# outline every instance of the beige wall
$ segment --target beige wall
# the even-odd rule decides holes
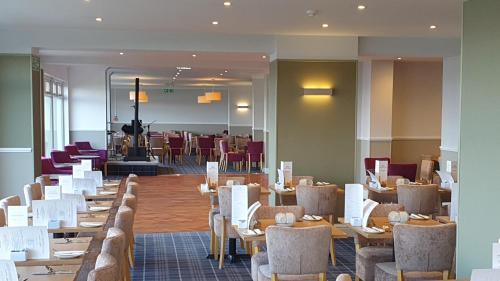
[[[277,71],[277,105],[276,109],[277,119],[276,125],[277,133],[277,162],[284,160],[294,161],[294,175],[311,175],[318,179],[343,184],[353,182],[354,178],[355,137],[356,83],[357,70],[355,61],[285,61],[279,60]],[[303,88],[310,88],[331,87],[335,88],[333,96],[303,96]]]
[[[393,78],[394,76],[393,61],[373,61],[372,64],[371,89],[370,121],[370,134],[371,138],[390,138],[392,134],[393,102]]]

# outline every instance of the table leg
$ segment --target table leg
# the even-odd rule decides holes
[[[236,239],[232,238],[230,238],[229,241],[229,254],[228,256],[230,263],[235,263],[239,261],[239,258],[236,252]]]

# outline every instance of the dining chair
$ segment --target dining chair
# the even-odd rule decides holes
[[[377,263],[390,262],[394,261],[392,242],[390,241],[379,240],[375,241],[371,240],[369,241],[360,236],[355,236],[356,252],[356,280],[373,281],[375,276],[375,266]],[[404,211],[404,206],[397,204],[378,204],[373,210],[370,215],[370,217],[387,217],[391,211]]]
[[[365,171],[369,171],[373,173],[375,173],[375,169],[376,161],[387,161],[389,165],[391,161],[391,158],[387,157],[370,157],[368,158],[364,158]],[[366,175],[368,175],[368,172],[366,172]]]
[[[72,174],[72,170],[71,167],[68,167],[56,168],[53,163],[51,159],[52,158],[47,158],[43,157],[41,158],[42,166],[42,174],[45,175],[60,174],[64,174],[69,175],[67,174]]]
[[[226,239],[238,239],[239,236],[232,226],[231,222],[232,204],[232,187],[223,186],[218,188],[219,206],[219,214],[214,215],[214,228],[215,236],[220,239],[220,243],[216,243],[217,239],[214,239],[214,252],[216,256],[219,248],[219,269],[222,269],[224,265],[225,245]],[[257,185],[248,185],[248,206],[251,206],[255,202],[259,201],[261,188]]]
[[[8,225],[8,207],[11,206],[21,206],[21,200],[19,196],[9,196],[0,200],[0,209],[3,209],[5,217],[6,224]]]
[[[126,206],[132,209],[135,215],[137,207],[137,200],[135,196],[136,195],[125,193],[122,198],[121,206]]]
[[[203,157],[204,157],[207,162],[211,161],[212,157],[213,147],[213,139],[207,136],[205,137],[198,137],[198,144],[197,153],[196,151],[197,156],[198,164],[201,165],[201,161]]]
[[[404,206],[406,212],[411,213],[417,214],[430,215],[437,214],[439,210],[439,193],[437,185],[432,184],[430,185],[400,185],[397,189],[398,203]]]
[[[95,149],[91,146],[90,142],[86,141],[81,141],[77,142],[74,142],[74,145],[80,150],[97,150]]]
[[[271,226],[266,229],[267,252],[268,264],[258,266],[258,281],[279,280],[317,280],[326,281],[326,274],[328,270],[328,261],[331,236],[331,226],[319,226],[300,228],[292,228],[275,226]]]
[[[352,281],[352,279],[350,275],[348,274],[341,274],[337,276],[336,281]]]
[[[395,262],[382,263],[378,263],[375,268],[375,281],[384,281],[395,280],[399,281],[408,280],[448,280],[449,274],[452,269],[455,252],[456,242],[456,224],[446,224],[430,226],[426,226],[403,224],[396,224],[393,229],[394,243]]]
[[[139,177],[135,174],[129,174],[129,175],[126,180],[125,183],[125,184],[127,187],[129,183],[132,182],[138,183],[139,181]]]
[[[188,134],[189,142],[189,153],[187,154],[191,155],[193,149],[197,150],[198,146],[198,141],[197,143],[198,137],[193,134],[194,133],[190,133]]]
[[[160,160],[161,163],[164,163],[165,149],[164,143],[164,139],[162,136],[156,137],[151,136],[149,140],[152,156],[158,156]]]
[[[33,199],[34,200],[42,200],[43,195],[42,190],[41,184],[39,183],[31,183],[33,184],[28,184],[23,187],[24,195],[27,208],[31,208]]]
[[[70,169],[71,171],[71,166],[65,166],[63,165],[69,164],[78,163],[81,161],[74,159],[72,159],[69,154],[69,153],[65,151],[54,150],[52,151],[51,152],[51,158],[53,163],[55,167],[66,169]]]
[[[228,163],[233,163],[233,165],[236,164],[236,168],[241,171],[241,168],[243,164],[244,158],[244,154],[239,152],[233,152],[229,150],[229,147],[227,141],[221,141],[220,143],[220,147],[221,153],[223,160],[221,169],[223,169],[226,173],[227,169]]]
[[[134,217],[134,211],[130,207],[124,206],[120,206],[117,211],[115,220],[114,227],[120,228],[125,234],[126,238],[126,247],[127,251],[126,255],[129,261],[130,267],[133,267],[134,263],[134,235],[133,231]]]
[[[183,149],[184,151],[183,143],[184,141],[182,137],[169,137],[168,139],[169,145],[168,149],[169,159],[169,163],[171,164],[173,160],[175,163],[175,158],[178,157],[181,165],[182,165],[183,157]]]
[[[89,272],[88,276],[87,281],[120,281],[118,273],[119,269],[116,259],[112,255],[104,253],[101,253],[97,258],[95,268]]]
[[[45,188],[45,186],[50,186],[52,183],[50,177],[51,176],[46,175],[42,175],[35,178],[35,182],[40,184],[41,186],[41,190],[43,195],[44,194]]]
[[[257,141],[255,142],[248,142],[247,145],[246,163],[248,172],[249,174],[251,171],[252,163],[256,163],[257,166],[260,170],[262,173],[264,161],[264,142],[262,141]]]
[[[225,138],[221,137],[216,137],[214,138],[214,142],[213,151],[214,161],[219,161],[220,163],[221,153],[220,146],[220,142],[225,140]]]
[[[189,132],[185,131],[183,131],[182,134],[184,141],[184,154],[188,155],[189,141]]]
[[[300,182],[305,180],[307,183],[307,185],[312,186],[314,183],[314,177],[312,176],[292,176],[292,185],[295,186],[299,185]]]
[[[424,183],[427,184],[433,183],[432,182],[433,178],[434,166],[434,161],[425,159],[421,161],[420,167],[420,171],[419,180]]]
[[[75,155],[81,155],[81,153],[79,151],[77,146],[75,145],[65,145],[64,147],[64,151],[68,153],[68,154],[72,156]]]
[[[417,164],[393,164],[389,163],[388,168],[388,176],[400,176],[406,178],[412,182],[415,182],[416,178],[417,168]]]
[[[101,253],[105,253],[110,255],[114,257],[117,262],[118,268],[117,273],[119,280],[130,280],[130,276],[128,264],[125,253],[125,241],[126,243],[125,233],[121,229],[114,227],[110,227],[107,232],[106,237],[103,241],[101,251]]]
[[[6,218],[4,210],[0,208],[0,227],[3,227],[7,225],[6,222]]]
[[[129,182],[126,186],[126,194],[131,194],[138,198],[139,187],[140,185],[136,182]]]
[[[304,186],[300,185],[296,187],[297,206],[303,206],[305,210],[305,214],[310,215],[324,216],[324,217],[328,218],[329,222],[333,224],[335,213],[337,197],[337,191],[338,189],[336,185],[316,186]]]

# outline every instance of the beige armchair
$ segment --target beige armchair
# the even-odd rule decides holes
[[[401,224],[396,224],[393,230],[394,236],[395,262],[383,263],[377,264],[375,270],[375,281],[381,281],[396,280],[400,281],[405,280],[447,280],[452,269],[455,251],[456,235],[456,224],[449,224],[430,226],[424,226]]]
[[[21,204],[21,200],[19,196],[10,196],[0,200],[0,209],[3,209],[4,214],[6,223],[7,226],[8,224],[8,207],[11,206],[20,206]]]
[[[133,230],[134,218],[134,214],[133,210],[129,207],[125,206],[120,206],[116,214],[115,220],[114,227],[121,229],[125,233],[126,241],[126,246],[125,256],[128,257],[129,265],[132,268],[134,264],[134,237]]]
[[[439,193],[437,185],[402,185],[397,188],[398,202],[399,204],[403,205],[405,209],[408,213],[412,213],[428,215],[436,214],[439,209]]]
[[[105,253],[111,255],[116,259],[119,271],[118,269],[117,273],[120,280],[130,280],[130,274],[128,264],[126,260],[127,257],[124,255],[125,249],[125,245],[126,239],[125,234],[122,230],[118,228],[113,227],[109,228],[105,239],[104,239],[102,244],[101,253]]]
[[[117,273],[119,269],[116,259],[110,255],[105,253],[101,253],[97,258],[96,262],[95,269],[89,272],[88,276],[87,281],[120,281],[119,276]]]
[[[25,185],[23,189],[25,198],[26,204],[30,209],[31,207],[33,199],[34,200],[42,200],[43,195],[42,188],[42,187],[40,183],[31,183],[33,184],[29,184]]]
[[[377,263],[390,262],[394,261],[392,243],[386,243],[386,241],[378,241],[370,244],[361,237],[355,237],[356,251],[356,280],[373,281],[375,276],[375,267]],[[391,211],[403,211],[404,207],[399,204],[378,204],[369,216],[374,217],[387,217]]]
[[[266,239],[268,246],[267,254],[269,263],[258,266],[258,281],[279,280],[327,280],[326,275],[328,268],[329,249],[331,238],[331,228],[328,226],[319,226],[303,228],[291,228],[272,226],[266,230]]]
[[[126,194],[131,194],[137,197],[138,199],[138,196],[140,185],[136,182],[129,182],[126,187]]]
[[[337,196],[337,185],[328,185],[326,186],[297,186],[296,189],[297,205],[304,207],[306,214],[311,215],[325,216],[332,224],[335,213]]]
[[[40,184],[41,186],[42,194],[44,194],[45,185],[46,186],[50,186],[52,184],[51,181],[50,176],[46,175],[44,175],[36,177],[35,182]]]
[[[122,198],[122,201],[121,206],[125,206],[130,207],[133,211],[134,215],[135,215],[137,207],[137,202],[136,198],[133,194],[129,194],[125,193]]]
[[[226,238],[232,239],[236,239],[240,237],[233,228],[231,224],[232,198],[231,187],[224,186],[218,188],[218,193],[219,205],[220,213],[214,216],[214,231],[216,237],[220,238],[220,247],[215,243],[214,245],[215,251],[215,257],[217,260],[217,247],[220,251],[219,256],[219,268],[222,269],[224,265],[225,244]],[[258,201],[260,197],[260,185],[248,185],[248,204],[249,206]]]

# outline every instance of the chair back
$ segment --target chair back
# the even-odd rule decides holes
[[[434,168],[434,161],[425,159],[421,161],[420,170],[420,180],[424,181],[427,183],[431,183],[432,181],[433,174]]]
[[[417,170],[417,164],[389,164],[388,167],[388,176],[400,176],[406,178],[412,182],[415,182]]]
[[[31,207],[33,199],[34,200],[42,200],[43,193],[42,192],[42,188],[40,183],[31,183],[33,184],[29,184],[25,185],[23,189],[25,198],[26,206]]]
[[[438,186],[433,184],[429,185],[400,185],[397,189],[398,203],[404,206],[405,211],[409,213],[422,214],[426,215],[435,214],[438,210],[439,197]]]
[[[331,226],[318,226],[303,228],[292,228],[271,226],[266,229],[267,250],[270,269],[271,273],[291,275],[317,274],[327,272],[328,268],[330,243],[331,239]]]
[[[305,215],[305,211],[304,207],[300,206],[295,206],[289,205],[291,206],[274,206],[276,207],[268,206],[262,206],[258,209],[257,210],[255,214],[256,219],[274,219],[277,213],[293,213],[297,219],[301,218]]]
[[[337,190],[337,185],[328,185],[326,186],[297,186],[296,191],[297,205],[304,207],[306,214],[311,215],[316,215],[323,216],[334,215],[336,210]]]
[[[215,154],[216,156],[220,155],[221,151],[220,146],[220,142],[225,140],[223,139],[225,138],[215,138],[214,141]]]
[[[125,182],[125,184],[127,187],[129,183],[133,182],[137,183],[139,182],[139,178],[138,176],[134,174],[130,174],[127,178]]]
[[[53,150],[52,152],[51,150],[51,156],[53,163],[71,163],[76,162],[72,159],[71,159],[70,155],[68,152],[64,151]]]
[[[10,196],[0,200],[0,209],[3,209],[6,224],[8,225],[8,207],[11,206],[20,206],[21,204],[21,200],[19,196]]]
[[[126,237],[124,232],[118,228],[112,227],[108,229],[106,237],[103,241],[102,247],[101,249],[101,253],[105,253],[111,255],[117,260],[118,268],[123,269],[124,264],[124,256],[126,244]],[[119,269],[118,273],[121,277],[123,271]]]
[[[160,137],[154,136],[154,137],[152,136],[149,141],[150,141],[150,145],[152,149],[163,149],[164,141],[164,139],[161,135]]]
[[[227,186],[222,186],[218,188],[218,196],[220,212],[221,215],[227,217],[231,217],[232,211],[232,188]],[[259,185],[248,185],[248,206],[250,206],[256,202],[259,201],[261,189]]]
[[[129,194],[125,193],[122,198],[122,201],[121,206],[126,206],[130,208],[134,211],[134,215],[136,212],[137,206],[137,202],[136,198],[133,194]]]
[[[130,182],[127,184],[126,193],[127,194],[133,194],[136,198],[138,197],[138,193],[139,185],[137,182]]]
[[[169,137],[169,145],[171,149],[182,149],[183,147],[183,141],[184,141],[182,137]]]
[[[51,176],[44,175],[36,177],[35,182],[40,184],[41,185],[41,189],[43,195],[44,193],[45,186],[50,186],[52,183],[50,177]]]
[[[133,238],[133,232],[134,214],[133,210],[129,207],[125,206],[120,206],[116,214],[114,226],[120,229],[125,233],[127,244],[128,245]]]
[[[388,217],[389,213],[393,211],[404,211],[404,206],[400,204],[395,204],[388,203],[384,204],[380,204],[376,206],[370,214],[370,217]]]
[[[74,143],[75,145],[78,149],[79,150],[91,150],[95,149],[91,146],[90,142],[86,141],[81,141],[83,142],[76,142]]]
[[[393,229],[396,266],[397,270],[407,271],[426,272],[451,271],[454,258],[456,242],[456,224],[447,224],[431,226],[422,226],[406,224],[396,224]]]
[[[308,184],[312,186],[314,183],[314,177],[312,176],[293,176],[292,179],[292,185],[294,186],[299,185],[299,182],[303,179],[307,180]]]
[[[76,145],[67,145],[64,147],[64,151],[65,151],[70,155],[80,155],[80,153]]]
[[[118,272],[119,270],[117,261],[112,255],[105,253],[101,253],[97,258],[95,266],[95,269],[89,272],[88,276],[87,281],[116,281],[120,280]]]
[[[3,209],[0,209],[0,227],[3,227],[7,225],[6,221],[6,217]]]
[[[242,185],[246,184],[246,180],[245,177],[221,177],[221,180],[222,184],[227,186],[227,182],[231,180],[231,182],[232,180],[234,185]]]
[[[376,157],[374,158],[365,158],[364,160],[365,170],[370,170],[368,171],[374,172],[375,168],[376,161],[387,161],[389,165],[391,160],[389,157]],[[367,174],[368,176],[368,173]]]
[[[229,149],[228,142],[224,140],[219,142],[220,146],[220,148],[221,154],[225,154],[229,152]]]
[[[259,154],[263,153],[264,144],[263,141],[256,141],[254,142],[248,142],[247,145],[247,153],[252,154]]]
[[[199,137],[198,140],[198,147],[201,149],[209,149],[213,148],[213,140],[209,137]]]

